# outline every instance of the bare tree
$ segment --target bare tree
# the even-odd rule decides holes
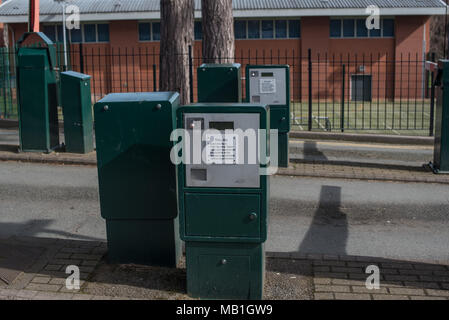
[[[203,61],[207,63],[232,63],[234,59],[235,44],[234,43],[234,32],[232,6],[232,0],[202,0],[202,35],[203,33],[202,45]]]
[[[189,104],[189,97],[190,84],[189,81],[189,71],[188,48],[193,43],[194,35],[193,31],[194,25],[194,0],[160,0],[161,27],[160,56],[160,77],[159,85],[160,91],[176,91],[180,93],[181,104]]]

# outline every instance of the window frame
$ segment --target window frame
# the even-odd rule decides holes
[[[354,17],[330,18],[330,20],[337,20],[341,21],[340,24],[340,36],[331,36],[329,27],[329,38],[332,39],[382,39],[384,38],[389,39],[393,39],[396,37],[395,22],[395,17],[389,16],[384,17],[380,18],[380,36],[371,36],[371,30],[367,30],[367,36],[359,36],[357,31],[357,21],[362,19],[366,19],[366,17]],[[354,27],[354,37],[345,37],[344,34],[343,20],[355,20]],[[393,21],[393,36],[384,36],[384,29],[383,24],[385,19]]]
[[[138,42],[144,43],[151,42],[160,42],[160,39],[154,40],[153,33],[153,24],[155,23],[159,23],[160,25],[160,21],[158,20],[141,20],[143,21],[138,21],[137,26],[137,34]],[[144,23],[149,23],[150,25],[150,30],[149,28],[150,36],[150,40],[141,40],[140,38],[139,25]],[[160,35],[160,29],[159,31],[159,37]]]
[[[84,23],[80,23],[81,41],[79,42],[73,42],[72,39],[72,34],[71,34],[73,29],[67,29],[66,27],[66,39],[68,43],[78,44],[82,43],[85,44],[108,43],[110,42],[110,23],[108,22],[88,22]],[[85,40],[84,25],[88,25],[89,24],[95,25],[95,41],[91,42],[86,42]],[[108,25],[109,40],[107,41],[101,41],[99,40],[98,29],[98,25]],[[61,43],[63,41],[59,41],[59,35],[58,26],[61,26],[61,31],[62,29],[62,23],[48,23],[50,24],[45,24],[44,23],[43,28],[49,26],[53,28],[55,33],[55,39],[58,40],[53,42],[57,43]]]
[[[241,21],[245,22],[245,26],[246,38],[234,38],[237,40],[280,40],[297,39],[301,39],[301,19],[289,19],[284,17],[276,19],[237,19],[234,21]],[[249,38],[249,31],[248,22],[251,21],[259,21],[259,37],[255,38]],[[271,21],[273,24],[273,37],[268,38],[264,38],[262,33],[263,31],[262,27],[263,21]],[[286,37],[277,37],[276,30],[276,21],[286,21]],[[299,36],[297,37],[290,36],[290,21],[298,21],[299,29]]]

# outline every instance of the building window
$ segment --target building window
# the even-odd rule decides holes
[[[269,20],[265,19],[263,20],[234,20],[234,31],[236,39],[277,39],[296,38],[300,38],[300,20]]]
[[[234,25],[235,38],[238,39],[246,39],[247,37],[247,30],[246,21],[244,20],[235,20]]]
[[[389,19],[385,18],[380,20],[380,29],[367,29],[366,24],[366,19],[330,19],[330,37],[333,38],[364,38],[368,37],[372,38],[389,37],[394,37],[394,19]]]
[[[341,36],[341,20],[330,20],[330,37],[333,38],[340,38]]]
[[[368,37],[368,30],[366,27],[366,20],[364,19],[358,19],[357,22],[357,37]]]
[[[247,23],[248,34],[248,38],[251,39],[259,39],[260,37],[260,20],[249,20]]]
[[[81,43],[82,41],[82,34],[81,29],[71,29],[70,32],[70,41],[73,43]]]
[[[290,20],[288,21],[289,25],[289,38],[300,38],[300,21],[298,20]]]
[[[151,39],[151,24],[149,23],[140,23],[138,24],[139,34],[139,41],[150,41]]]
[[[275,20],[276,38],[287,38],[287,20]]]
[[[383,37],[394,37],[394,32],[395,28],[394,23],[394,19],[383,19],[382,22],[383,26],[382,27],[383,33]]]
[[[98,24],[97,27],[98,38],[98,42],[109,42],[109,25],[107,24]]]
[[[51,40],[54,42],[56,42],[56,30],[54,25],[45,25],[47,26],[43,26],[43,31],[46,36]]]
[[[142,22],[138,24],[139,37],[139,41],[159,41],[160,39],[160,23],[158,22]]]
[[[109,24],[106,23],[96,24],[89,23],[80,25],[80,29],[66,29],[66,38],[68,42],[74,43],[89,42],[87,43],[104,42],[109,42]],[[52,24],[48,25],[43,25],[43,32],[54,42],[63,42],[63,29],[62,24]]]
[[[86,43],[91,42],[96,42],[96,35],[95,24],[86,24],[82,27],[84,27],[84,40]]]
[[[262,20],[262,38],[266,39],[270,39],[274,38],[274,27],[273,20]]]
[[[344,19],[343,22],[343,37],[353,37],[355,36],[354,21],[353,19]]]
[[[202,38],[202,25],[201,21],[195,21],[194,26],[194,34],[195,40],[201,40]]]

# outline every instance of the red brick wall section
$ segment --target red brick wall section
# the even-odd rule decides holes
[[[422,64],[418,62],[424,59],[423,43],[425,28],[428,20],[428,16],[397,16],[396,21],[395,41],[396,49],[395,56],[396,60],[395,71],[395,99],[401,99],[405,97],[415,98],[421,98],[423,85]],[[428,33],[426,32],[426,36],[428,39]]]

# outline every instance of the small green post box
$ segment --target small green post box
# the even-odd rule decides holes
[[[18,43],[17,60],[17,80],[19,107],[19,120],[20,150],[24,151],[45,152],[50,152],[59,146],[58,103],[58,88],[55,70],[56,66],[56,54],[54,45],[50,39],[42,33],[39,32],[25,33]]]
[[[173,127],[172,113],[179,105],[179,94],[174,92],[156,92],[152,93],[114,93],[108,95],[95,104],[94,111],[101,215],[106,220],[109,261],[119,263],[132,263],[173,267],[177,266],[181,253],[181,241],[179,237],[179,226],[177,217],[176,168],[169,157],[172,145],[170,138]]]
[[[177,153],[180,149],[177,145],[182,145],[180,153],[184,160],[178,164],[178,202],[180,218],[180,233],[186,248],[187,290],[189,295],[196,298],[213,299],[261,299],[263,294],[265,262],[264,255],[264,243],[267,237],[267,228],[269,177],[263,173],[263,169],[268,167],[267,158],[269,135],[258,135],[259,129],[269,130],[269,111],[267,106],[254,104],[208,103],[180,107],[177,112],[178,129],[185,129],[183,140],[174,146]],[[204,142],[197,143],[198,131]]]
[[[94,151],[93,138],[93,123],[92,114],[91,91],[90,81],[91,76],[73,71],[61,72],[61,87],[62,105],[64,120],[64,131],[66,152],[75,153],[88,153]]]
[[[241,81],[241,76],[240,72],[241,68],[240,64],[235,63],[231,64],[202,64],[197,70],[198,92],[198,102],[242,102]]]
[[[289,159],[289,142],[290,120],[290,86],[289,65],[246,65],[246,92],[247,102],[254,103],[268,104],[270,107],[271,119],[270,128],[278,130],[278,161],[279,167],[288,167]]]
[[[435,173],[449,173],[449,60],[440,60],[438,64],[438,72],[436,81],[437,91],[437,100],[435,112],[435,131],[434,154],[434,161],[430,165]]]

